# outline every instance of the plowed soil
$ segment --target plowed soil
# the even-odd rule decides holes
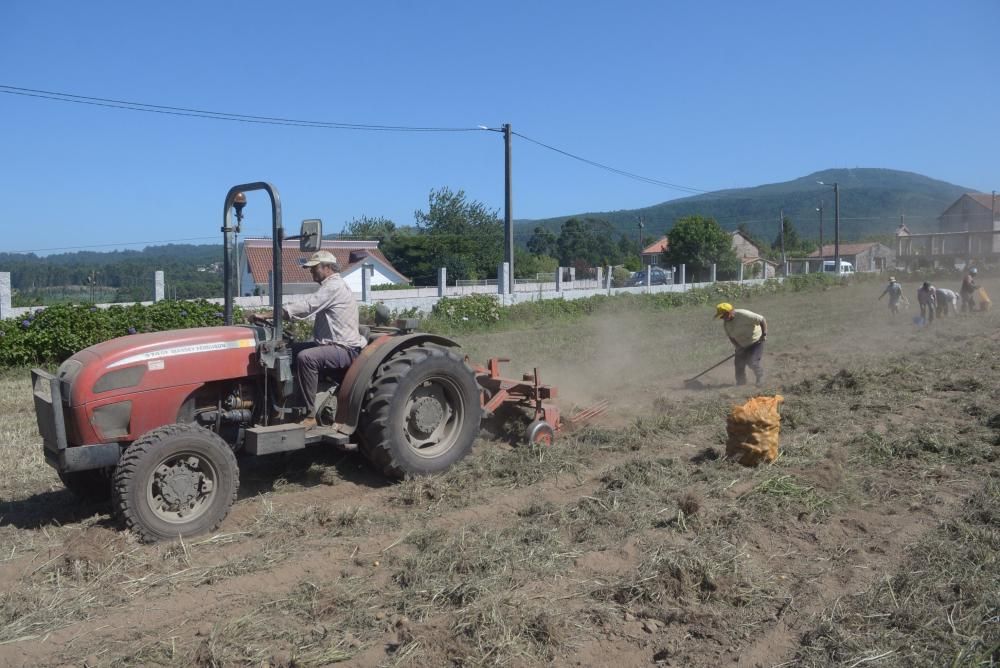
[[[690,389],[683,382],[732,352],[711,307],[596,314],[583,319],[458,338],[473,361],[509,356],[511,375],[537,367],[545,381],[558,387],[565,416],[600,399],[611,403],[606,414],[540,450],[516,443],[523,423],[510,416],[491,424],[468,459],[442,476],[390,484],[355,454],[315,451],[244,463],[240,497],[218,533],[180,543],[143,545],[119,528],[105,506],[80,504],[42,461],[25,372],[3,379],[0,500],[0,666],[243,666],[480,666],[828,666],[995,665],[1000,659],[1000,525],[997,456],[1000,452],[1000,316],[996,311],[958,315],[921,327],[912,308],[892,318],[877,297],[883,284],[864,282],[822,291],[768,295],[741,305],[769,318],[764,387],[733,387],[731,364],[722,365]],[[783,395],[781,456],[771,464],[747,469],[725,458],[726,416],[731,406],[756,394]],[[985,281],[989,292],[1000,295],[1000,282]],[[916,285],[903,286],[914,305]]]

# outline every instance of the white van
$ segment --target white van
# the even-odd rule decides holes
[[[854,268],[852,263],[841,260],[840,263],[840,274],[854,274]],[[824,261],[822,271],[825,273],[835,273],[835,266],[836,262],[832,260],[828,261]]]

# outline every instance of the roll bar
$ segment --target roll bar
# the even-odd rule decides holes
[[[284,235],[282,223],[280,197],[275,187],[268,182],[254,182],[234,186],[227,192],[224,208],[224,221],[221,230],[224,235],[224,319],[226,325],[233,325],[233,296],[235,267],[232,259],[234,240],[234,232],[238,231],[245,199],[239,197],[242,193],[258,190],[265,190],[270,197],[272,214],[272,301],[274,305],[274,339],[279,342],[282,337],[282,267],[281,260]],[[235,207],[237,216],[237,227],[231,226],[231,211]]]

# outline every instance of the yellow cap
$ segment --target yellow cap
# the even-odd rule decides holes
[[[716,313],[715,318],[720,318],[724,315],[733,311],[734,309],[733,305],[729,303],[719,303],[716,307]]]

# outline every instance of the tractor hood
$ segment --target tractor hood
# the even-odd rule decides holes
[[[124,336],[100,343],[90,347],[80,352],[88,352],[103,360],[107,367],[112,368],[134,363],[179,358],[185,356],[203,354],[235,348],[255,348],[257,341],[254,328],[246,326],[220,326],[172,330]]]
[[[62,364],[57,375],[63,382],[71,405],[77,405],[130,388],[149,389],[247,376],[254,372],[259,329],[247,326],[219,326],[173,330],[124,336],[94,345],[75,354]]]

